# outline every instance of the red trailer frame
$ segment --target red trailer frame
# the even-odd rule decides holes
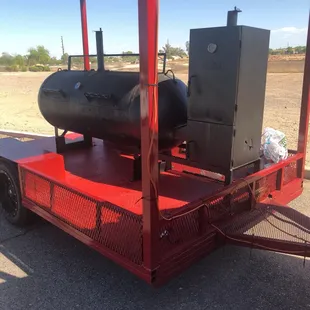
[[[189,266],[195,261],[228,242],[257,248],[306,256],[310,256],[309,237],[310,219],[290,208],[282,207],[302,193],[308,131],[310,100],[310,30],[308,34],[297,151],[291,151],[288,159],[239,180],[228,186],[185,172],[189,168],[175,162],[172,169],[159,174],[158,167],[157,70],[158,36],[158,0],[138,0],[139,16],[140,79],[141,101],[142,165],[142,182],[124,182],[129,176],[133,159],[110,148],[102,141],[93,138],[94,147],[71,150],[62,154],[57,153],[54,138],[44,138],[26,142],[9,139],[0,139],[0,155],[3,161],[0,167],[14,163],[18,169],[18,179],[9,178],[18,188],[17,199],[26,207],[81,241],[128,269],[149,283],[159,285]],[[84,59],[85,70],[89,70],[86,6],[86,0],[80,0]],[[67,144],[80,141],[80,135],[70,134],[65,136]],[[255,226],[255,233],[250,231]]]

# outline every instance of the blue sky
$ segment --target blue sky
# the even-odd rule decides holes
[[[306,39],[306,31],[310,4],[309,0],[221,0],[160,0],[160,7],[159,46],[163,45],[168,39],[172,45],[184,47],[185,42],[188,38],[190,28],[196,28],[225,25],[227,11],[235,6],[240,7],[243,11],[239,16],[239,24],[264,28],[272,30],[270,47],[284,47],[288,45],[305,45]],[[60,36],[64,36],[65,50],[70,54],[82,53],[79,4],[79,0],[1,0],[0,23],[0,52],[18,53],[25,54],[28,48],[40,44],[48,48],[53,56],[61,56]],[[88,25],[90,48],[90,53],[95,53],[95,43],[93,31],[101,27],[103,29],[105,53],[115,53],[130,50],[138,53],[138,13],[137,0],[87,0]]]

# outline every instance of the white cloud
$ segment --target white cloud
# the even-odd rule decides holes
[[[291,26],[287,26],[289,27],[285,27],[277,29],[271,30],[271,35],[270,46],[271,48],[275,48],[284,47],[288,45],[294,46],[301,45],[305,45],[306,43],[307,28],[299,28]]]
[[[274,33],[282,33],[293,34],[306,33],[307,29],[308,28],[304,28],[288,27],[284,27],[282,28],[277,29],[271,31]]]

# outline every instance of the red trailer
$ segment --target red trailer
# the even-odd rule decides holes
[[[201,169],[206,170],[204,164],[194,160],[187,154],[190,141],[172,148],[168,152],[159,150],[159,129],[158,112],[159,92],[157,43],[158,35],[158,0],[138,0],[139,13],[140,87],[141,146],[139,155],[125,148],[120,150],[104,140],[84,132],[67,134],[66,128],[60,136],[55,125],[55,137],[45,137],[23,141],[11,138],[0,139],[0,175],[1,203],[5,216],[12,224],[23,225],[31,218],[33,212],[132,272],[149,283],[155,285],[162,284],[204,256],[227,243],[308,257],[310,253],[310,218],[285,205],[302,194],[308,131],[310,100],[310,31],[308,35],[299,128],[298,149],[290,151],[287,159],[266,167],[260,166],[254,161],[234,171],[232,162],[227,174],[225,169],[214,168],[212,172],[221,173],[225,178],[225,183],[200,174]],[[97,71],[90,71],[85,0],[81,0],[81,12],[84,66],[83,77]],[[69,98],[62,89],[43,88],[44,96],[66,103]],[[229,13],[228,31],[235,31],[237,9]],[[101,99],[108,100],[107,95],[84,93],[89,103]],[[208,57],[221,50],[220,42],[207,45]],[[213,62],[209,70],[219,70],[222,66]],[[83,88],[83,81],[73,84],[76,91]],[[195,75],[189,77],[189,87]],[[195,42],[195,33],[191,39]]]

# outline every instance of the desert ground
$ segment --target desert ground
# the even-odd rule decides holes
[[[50,134],[54,133],[53,127],[44,120],[40,113],[37,103],[37,96],[39,88],[44,79],[51,73],[47,72],[28,72],[12,73],[0,72],[0,129],[14,130]],[[286,62],[286,70],[283,70],[283,61],[269,63],[269,68],[267,78],[266,98],[265,102],[264,127],[269,126],[282,131],[287,135],[289,148],[296,149],[297,144],[299,117],[301,98],[302,80],[303,74],[300,72],[302,68],[302,61],[297,60],[295,64],[292,62]],[[175,74],[187,84],[187,64],[181,63],[179,64],[172,64]],[[272,72],[287,71],[284,73],[274,73]]]

